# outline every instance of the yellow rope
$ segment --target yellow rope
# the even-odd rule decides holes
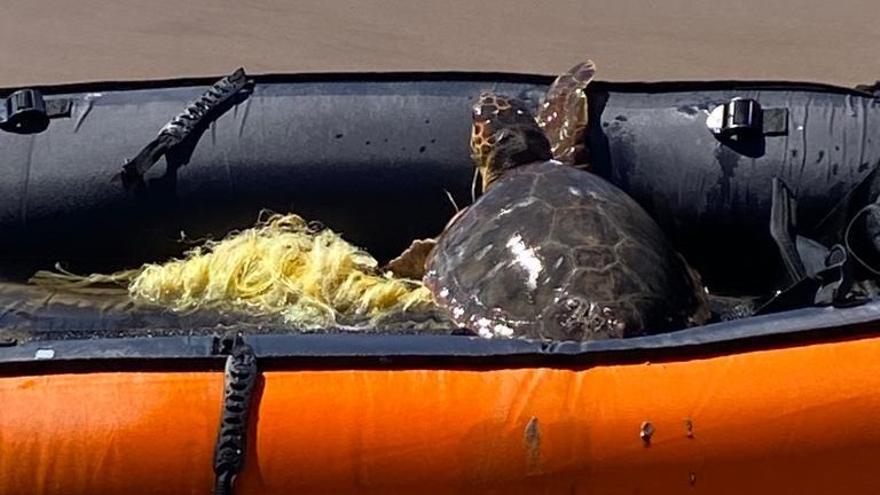
[[[108,283],[127,285],[130,296],[135,302],[163,306],[180,313],[205,308],[243,312],[255,315],[280,315],[287,323],[306,329],[334,326],[368,326],[370,322],[394,312],[431,308],[431,294],[419,281],[395,278],[378,272],[378,262],[366,252],[350,244],[329,229],[319,230],[311,228],[305,220],[294,214],[275,215],[257,222],[253,228],[231,234],[221,241],[209,241],[186,252],[183,258],[159,264],[147,264],[138,269],[106,275],[78,276],[68,272],[38,272],[31,280],[39,285],[70,289],[85,288]]]

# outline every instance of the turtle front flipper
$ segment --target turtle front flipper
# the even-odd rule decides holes
[[[585,90],[596,74],[595,64],[589,59],[578,64],[565,73],[557,77],[548,90],[536,116],[537,121],[549,140],[554,158],[568,165],[583,165],[587,168],[588,159],[585,140],[588,121],[588,113],[587,96]]]
[[[425,268],[428,259],[437,243],[437,238],[428,238],[424,239],[415,239],[411,243],[402,253],[390,261],[382,268],[382,272],[389,271],[396,277],[417,280],[421,280],[425,274]],[[454,222],[460,218],[467,209],[467,206],[457,212],[448,222],[444,230],[449,228]]]
[[[383,271],[389,271],[398,277],[416,280],[420,280],[424,277],[426,261],[431,252],[436,244],[436,239],[416,239],[398,256],[390,261],[383,267]]]

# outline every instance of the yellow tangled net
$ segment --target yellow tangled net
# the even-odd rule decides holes
[[[418,281],[397,278],[379,272],[377,261],[366,252],[354,246],[329,229],[320,230],[310,227],[304,219],[294,214],[274,214],[249,229],[232,233],[220,241],[209,241],[186,252],[182,258],[159,264],[146,264],[139,269],[104,275],[79,276],[68,272],[38,272],[31,281],[39,285],[72,288],[112,283],[126,285],[130,296],[136,302],[166,307],[179,313],[208,308],[258,315],[279,315],[288,323],[304,329],[338,326],[368,326],[377,318],[396,312],[432,308],[432,297],[427,288]]]

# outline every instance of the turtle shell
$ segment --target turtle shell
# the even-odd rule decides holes
[[[684,327],[702,304],[702,289],[653,219],[625,193],[598,176],[551,161],[521,166],[507,172],[441,235],[426,268],[425,282],[438,304],[446,308],[456,323],[486,336],[521,336],[559,340],[589,340],[599,338],[622,337],[667,331]]]

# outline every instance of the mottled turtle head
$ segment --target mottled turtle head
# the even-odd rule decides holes
[[[483,191],[506,171],[525,164],[550,160],[552,156],[549,141],[531,113],[521,101],[491,93],[482,93],[473,108],[473,122],[471,144],[472,158],[482,178]]]

